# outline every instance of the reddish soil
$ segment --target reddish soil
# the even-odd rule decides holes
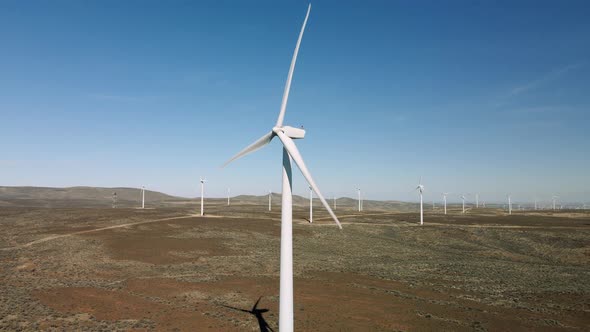
[[[114,321],[121,320],[135,320],[148,319],[157,323],[158,330],[172,330],[177,329],[189,331],[194,330],[226,330],[231,327],[222,321],[215,320],[202,314],[205,305],[199,305],[188,308],[181,308],[149,300],[121,291],[112,291],[93,288],[56,288],[48,290],[34,292],[35,296],[44,304],[62,313],[87,313],[100,320]]]
[[[311,331],[319,329],[334,331],[431,330],[466,331],[477,330],[483,322],[489,330],[510,330],[517,326],[521,329],[537,329],[540,323],[544,325],[544,330],[559,330],[566,326],[583,326],[589,322],[589,317],[581,317],[565,313],[538,313],[527,310],[485,305],[477,301],[464,298],[464,294],[450,289],[432,289],[416,288],[404,283],[348,273],[325,273],[315,273],[309,278],[295,278],[295,324],[298,330]],[[125,320],[146,318],[156,322],[159,329],[166,330],[176,328],[195,330],[207,327],[216,330],[226,330],[234,325],[223,325],[223,322],[231,319],[256,321],[255,316],[225,306],[248,310],[262,296],[258,309],[268,309],[265,319],[270,326],[276,326],[278,315],[278,279],[266,277],[238,278],[231,277],[211,282],[185,282],[168,279],[136,279],[128,281],[120,292],[89,288],[61,288],[37,292],[36,296],[45,304],[63,313],[88,313],[102,320]],[[197,299],[185,296],[183,300],[190,309],[182,309],[150,300],[145,298],[171,299],[180,298],[195,291],[203,294]],[[558,319],[561,326],[551,326],[552,319]],[[236,303],[225,300],[237,294]],[[216,305],[207,300],[217,298]]]

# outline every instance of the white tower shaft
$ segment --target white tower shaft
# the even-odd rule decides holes
[[[360,213],[361,209],[361,194],[360,189],[357,189],[358,197],[358,210]]]
[[[200,215],[203,216],[204,214],[204,183],[205,182],[201,181],[201,206]]]
[[[423,196],[421,191],[420,194],[420,225],[423,225]]]
[[[444,213],[446,216],[447,212],[447,202],[446,195],[443,196],[444,202]]]
[[[273,191],[269,190],[268,206],[268,210],[271,211],[272,207],[271,209],[272,199],[272,192]]]
[[[310,215],[309,220],[310,218],[310,223],[314,222],[313,221],[313,190],[310,186],[309,191],[310,189]]]
[[[294,330],[293,316],[293,275],[292,232],[292,181],[291,160],[287,150],[283,147],[282,193],[281,226],[280,274],[279,321],[279,330],[290,332]]]
[[[146,208],[145,207],[145,187],[142,187],[142,209]]]

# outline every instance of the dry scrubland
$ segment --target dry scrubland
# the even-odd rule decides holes
[[[489,209],[471,210],[464,217],[454,210],[446,217],[435,211],[427,211],[424,227],[417,226],[417,213],[366,211],[359,215],[351,209],[335,211],[342,217],[344,230],[338,230],[319,207],[315,210],[316,222],[311,225],[305,221],[307,207],[295,207],[294,243],[295,299],[295,325],[297,330],[320,331],[441,330],[590,330],[590,214],[573,211],[506,216],[500,211]],[[6,207],[0,210],[0,330],[187,330],[276,330],[278,321],[280,209],[268,213],[262,205],[237,205],[229,207],[220,204],[206,207],[211,216],[203,218],[189,215],[195,211],[182,206],[146,210],[94,208],[73,208],[53,209]],[[260,297],[257,311],[248,312]]]

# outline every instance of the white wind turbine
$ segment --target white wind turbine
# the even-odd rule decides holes
[[[201,206],[200,215],[203,216],[204,214],[204,184],[206,181],[206,179],[203,179],[201,176],[200,180],[201,186]]]
[[[552,197],[552,209],[555,210],[556,208],[556,199],[559,197],[554,195]]]
[[[230,188],[228,188],[227,191],[227,205],[230,206]]]
[[[310,4],[299,35],[288,74],[278,119],[272,130],[230,159],[224,166],[235,160],[259,149],[271,142],[274,137],[278,137],[283,145],[282,172],[282,195],[281,228],[280,275],[279,331],[284,332],[293,331],[293,280],[292,227],[292,179],[291,158],[296,163],[305,178],[338,226],[342,228],[339,221],[324,198],[309,172],[293,139],[304,139],[305,130],[283,125],[283,122],[296,60],[300,44],[310,11]]]
[[[464,215],[465,211],[465,199],[466,199],[464,195],[461,195],[460,197],[462,200],[462,212]]]
[[[479,197],[478,193],[475,194],[476,208],[479,208]]]
[[[312,223],[313,221],[313,189],[310,185],[309,189],[310,191],[310,211],[309,222]]]
[[[447,195],[450,193],[442,193],[444,202],[444,213],[446,216],[447,212]]]
[[[512,212],[512,206],[511,197],[512,196],[508,195],[508,206],[509,214],[513,213]]]
[[[423,225],[423,195],[424,187],[421,183],[421,179],[420,177],[419,184],[415,189],[419,191],[420,201],[420,225]]]
[[[268,210],[271,211],[272,197],[272,192],[273,191],[269,190],[268,203]]]

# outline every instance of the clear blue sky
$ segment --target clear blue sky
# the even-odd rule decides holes
[[[324,195],[355,196],[354,188],[360,185],[368,199],[416,200],[415,186],[422,175],[426,200],[439,199],[443,190],[457,194],[478,192],[484,201],[502,200],[510,192],[516,201],[531,201],[534,195],[546,200],[554,193],[566,200],[590,201],[590,19],[590,1],[390,1],[364,2],[316,1],[313,6],[296,67],[285,124],[306,126],[306,139],[296,142]],[[69,186],[142,186],[176,195],[197,196],[199,175],[208,178],[207,195],[222,196],[230,185],[234,194],[262,194],[268,190],[280,191],[281,148],[278,141],[222,170],[218,167],[239,150],[269,130],[275,122],[294,45],[308,2],[168,1],[0,1],[0,185]],[[294,193],[306,193],[307,186],[297,170],[294,182]]]

